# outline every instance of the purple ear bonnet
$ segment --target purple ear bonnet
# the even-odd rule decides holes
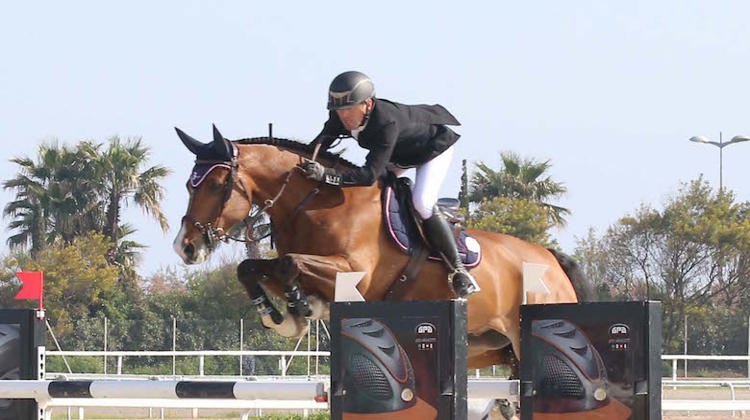
[[[232,170],[231,169],[231,165],[224,163],[207,163],[205,164],[196,164],[193,168],[189,181],[192,188],[197,188],[206,178],[213,170],[220,167]]]

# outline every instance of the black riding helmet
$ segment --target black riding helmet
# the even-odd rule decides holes
[[[534,410],[533,419],[552,420],[573,419],[577,420],[592,419],[623,420],[631,418],[632,410],[627,406],[612,396],[606,368],[600,354],[581,328],[567,320],[557,319],[547,319],[532,321],[532,334],[529,346],[532,350],[532,357],[534,368]]]
[[[341,320],[341,346],[344,359],[345,376],[343,380],[346,391],[344,403],[344,411],[352,413],[381,413],[401,410],[414,406],[416,402],[416,392],[414,371],[409,358],[389,328],[379,321],[371,318],[353,318]]]
[[[358,71],[347,71],[336,76],[331,83],[329,88],[327,110],[334,110],[358,104],[363,102],[375,96],[374,84],[368,76]]]

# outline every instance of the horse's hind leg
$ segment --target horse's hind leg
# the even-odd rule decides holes
[[[510,344],[502,348],[489,350],[470,356],[468,362],[470,368],[476,368],[496,365],[509,366],[511,371],[510,375],[508,379],[520,379],[519,370],[519,363]],[[503,397],[494,400],[496,410],[501,417],[509,420],[518,419],[517,415],[520,411],[520,406]]]
[[[504,366],[508,366],[511,371],[509,379],[519,379],[519,363],[510,346],[505,348],[496,350],[491,350],[478,354],[473,355],[468,358],[468,368],[473,369],[477,369],[495,365]]]

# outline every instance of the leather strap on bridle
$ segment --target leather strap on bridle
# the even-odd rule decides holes
[[[273,198],[265,200],[263,207],[254,213],[249,215],[225,232],[222,228],[214,228],[213,226],[221,215],[233,189],[233,184],[236,180],[245,196],[250,202],[248,191],[238,172],[239,166],[237,161],[238,151],[234,145],[234,155],[231,161],[196,160],[195,164],[225,163],[230,167],[231,174],[225,186],[225,194],[217,216],[212,223],[203,224],[187,215],[182,218],[187,218],[204,236],[209,247],[213,248],[218,241],[226,242],[230,239],[239,242],[258,242],[269,235],[258,238],[251,237],[252,226],[272,208],[284,192],[290,181],[294,171],[293,169],[288,172],[284,182]],[[291,218],[292,220],[321,190],[317,187],[308,193],[305,197],[294,209]],[[245,238],[234,236],[233,231],[244,225],[246,229]],[[318,143],[315,147],[311,160],[315,161],[322,145]]]

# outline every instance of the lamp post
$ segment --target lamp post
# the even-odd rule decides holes
[[[721,193],[723,186],[723,148],[731,144],[747,141],[750,141],[750,137],[742,135],[735,136],[727,142],[723,142],[722,138],[722,134],[720,131],[720,138],[719,142],[709,140],[709,139],[703,136],[695,136],[688,139],[693,142],[704,143],[713,145],[718,147],[720,152],[720,175],[719,190]]]
[[[750,141],[750,137],[742,135],[735,136],[727,142],[723,142],[722,134],[720,131],[720,138],[719,142],[711,141],[703,136],[695,136],[690,138],[689,140],[694,142],[710,144],[718,147],[720,152],[719,154],[720,158],[720,169],[719,190],[719,194],[721,194],[723,190],[723,148],[731,144],[747,141]],[[723,279],[723,256],[720,250],[718,257],[718,275],[720,279]],[[750,356],[750,338],[749,341],[748,353]],[[748,361],[748,369],[750,369],[750,361]],[[750,329],[750,323],[748,327]]]

